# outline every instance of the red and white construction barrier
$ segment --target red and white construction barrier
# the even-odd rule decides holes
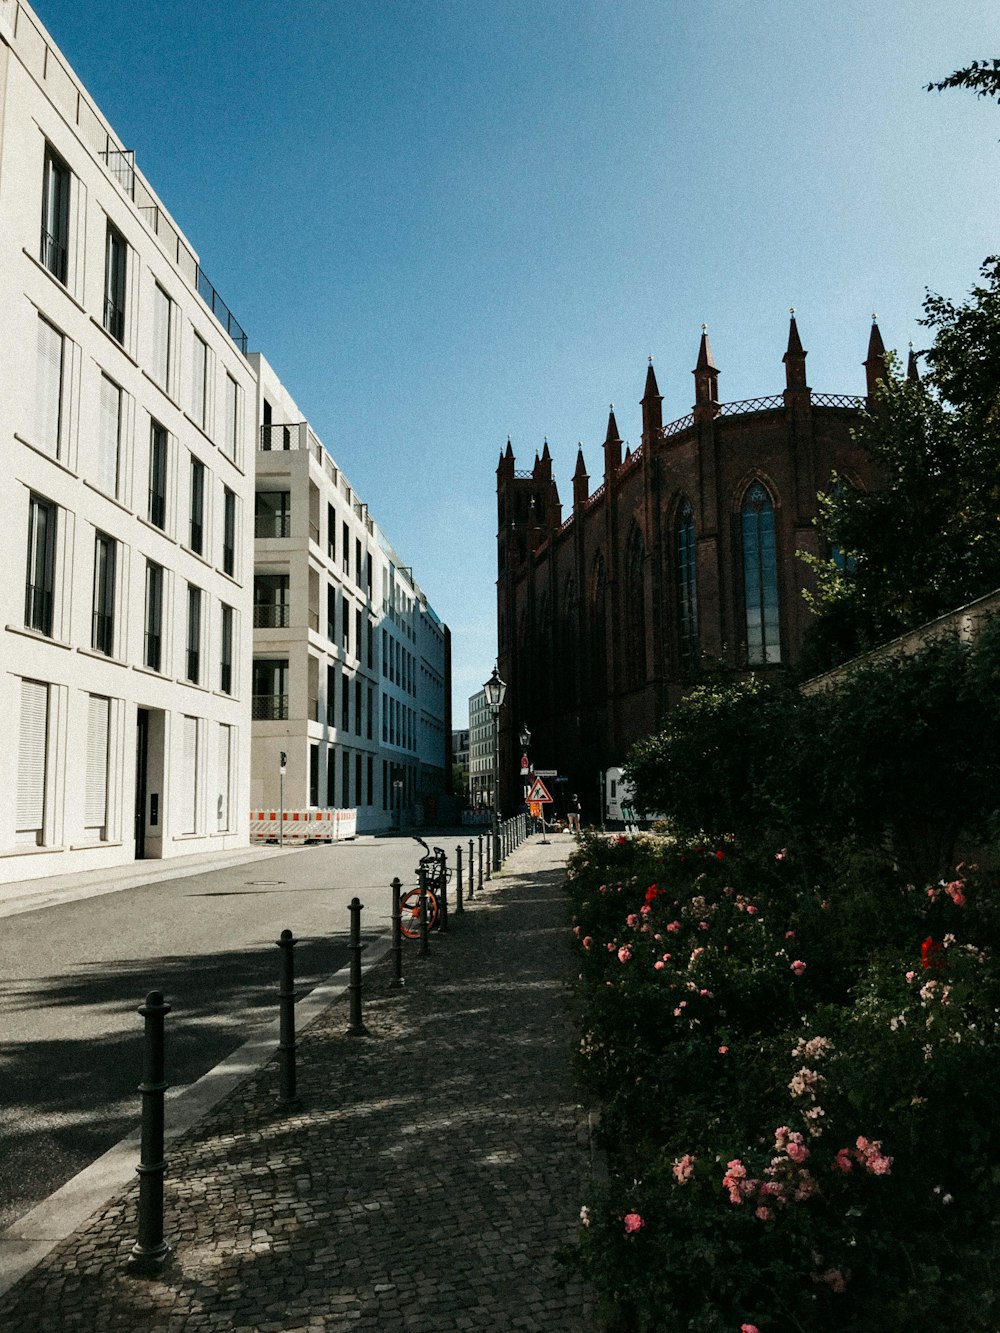
[[[280,843],[284,845],[301,845],[307,842],[332,842],[355,838],[357,829],[357,809],[307,809],[303,810],[251,810],[250,815],[250,842],[255,843]]]

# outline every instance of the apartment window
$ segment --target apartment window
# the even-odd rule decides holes
[[[326,697],[326,724],[331,727],[335,726],[336,680],[337,668],[328,664],[326,674],[327,678]]]
[[[362,551],[360,539],[355,539],[355,582],[359,589],[362,585]]]
[[[200,676],[201,613],[202,603],[202,591],[197,586],[189,584],[187,602],[187,639],[185,676],[189,682],[197,684]]]
[[[309,759],[309,806],[315,808],[319,806],[319,743],[311,743]]]
[[[373,687],[369,686],[367,691],[366,733],[368,741],[373,739],[373,732],[374,698]]]
[[[363,796],[362,779],[362,771],[363,755],[359,752],[355,754],[355,800],[357,805],[361,805]]]
[[[124,238],[109,220],[107,225],[105,286],[103,324],[106,331],[120,343],[124,343],[127,246]]]
[[[327,805],[331,807],[336,806],[335,786],[336,770],[336,747],[330,744],[327,748],[327,780],[326,797]]]
[[[198,718],[184,715],[182,719],[182,765],[180,777],[179,804],[179,832],[183,834],[196,833],[197,822],[198,770]]]
[[[192,398],[191,405],[193,420],[202,430],[206,429],[208,350],[207,344],[196,332],[193,336],[192,361]]]
[[[230,826],[231,792],[232,781],[231,777],[232,735],[233,728],[226,724],[219,724],[218,739],[217,784],[218,788],[217,807],[217,826],[219,831],[229,830]]]
[[[343,571],[349,575],[350,571],[350,562],[349,529],[347,523],[342,523],[342,563]]]
[[[25,610],[25,626],[48,636],[52,636],[54,605],[55,551],[57,524],[57,507],[49,501],[32,493],[29,499],[28,541]]]
[[[239,387],[236,381],[227,373],[225,391],[225,408],[223,448],[230,458],[235,459],[237,455],[239,420]]]
[[[342,806],[347,807],[350,803],[350,757],[348,751],[342,751]]]
[[[336,512],[333,506],[328,504],[327,509],[327,535],[328,557],[331,561],[335,561],[336,557]]]
[[[367,799],[366,803],[370,808],[374,803],[374,759],[370,754],[367,758]]]
[[[267,491],[257,491],[255,497],[255,538],[289,537],[290,533],[290,492],[286,491],[271,492]]]
[[[170,362],[170,349],[173,315],[172,311],[173,303],[168,295],[159,284],[154,284],[153,309],[153,326],[152,375],[164,390],[169,390]]]
[[[341,685],[341,698],[342,706],[341,727],[345,733],[349,731],[350,719],[350,690],[349,681],[345,674],[342,678]]]
[[[98,430],[98,452],[95,482],[107,495],[118,496],[122,403],[122,392],[118,385],[102,374],[100,390],[100,410]]]
[[[367,666],[369,670],[373,670],[374,652],[374,624],[370,619],[367,623]]]
[[[373,561],[371,552],[369,551],[366,558],[366,590],[369,601],[371,601],[373,581]]]
[[[192,457],[190,479],[190,549],[197,554],[202,554],[204,535],[203,528],[204,510],[205,466],[200,460]]]
[[[48,747],[48,685],[38,681],[22,679],[19,737],[19,757],[17,771],[16,842],[40,845],[44,842],[45,797]]]
[[[84,824],[86,832],[95,841],[105,840],[107,835],[107,801],[109,742],[109,715],[110,701],[107,697],[88,695],[88,725],[86,759]]]
[[[252,720],[286,720],[288,715],[288,663],[287,659],[254,659],[253,664],[252,693]]]
[[[362,682],[360,678],[355,678],[355,708],[354,729],[356,735],[360,736],[362,731]]]
[[[388,742],[388,705],[389,701],[387,696],[383,694],[382,697],[382,742]]]
[[[220,689],[222,693],[232,694],[233,631],[234,612],[231,606],[222,603],[221,612],[221,643],[220,666]]]
[[[65,342],[64,336],[44,318],[39,316],[37,326],[36,387],[35,405],[36,411],[35,431],[36,435],[35,444],[54,457],[59,457],[61,436]]]
[[[357,608],[355,610],[355,654],[360,661],[362,649],[363,616],[361,610]]]
[[[348,653],[350,649],[350,606],[347,597],[343,595],[341,603],[341,623],[342,645]]]
[[[43,266],[63,284],[67,282],[68,266],[70,173],[69,167],[50,146],[46,144],[43,184],[40,257]]]
[[[146,570],[144,645],[144,665],[150,669],[159,672],[161,668],[163,585],[163,568],[155,562],[147,561]]]
[[[289,576],[260,574],[254,577],[254,628],[286,628],[289,623]]]
[[[234,576],[235,566],[236,534],[236,494],[227,487],[224,487],[223,498],[223,572],[230,576]]]
[[[148,517],[150,522],[160,529],[164,529],[166,525],[166,502],[168,438],[166,429],[153,419],[151,423],[148,502]]]
[[[335,642],[336,638],[336,590],[333,584],[329,584],[327,592],[327,637],[330,642]]]
[[[95,542],[92,630],[92,648],[108,656],[113,655],[114,639],[116,541],[105,534],[97,532]]]

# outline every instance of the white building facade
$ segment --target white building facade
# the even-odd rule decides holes
[[[493,807],[494,768],[494,725],[493,714],[487,702],[485,688],[469,697],[469,750],[470,806],[474,808]]]
[[[258,810],[357,809],[357,830],[368,833],[422,820],[428,801],[445,786],[445,701],[450,683],[450,640],[413,577],[263,356],[249,357],[258,377],[259,437],[255,472],[252,700],[253,727],[251,803]]]
[[[198,258],[27,4],[0,0],[0,316],[5,350],[0,361],[0,457],[3,463],[0,540],[4,568],[0,705],[11,723],[9,742],[0,752],[0,882],[242,846],[248,842],[256,384],[241,331],[200,269]]]

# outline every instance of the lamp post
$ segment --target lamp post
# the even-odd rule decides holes
[[[500,677],[496,665],[491,676],[484,686],[486,701],[493,714],[493,786],[494,790],[493,813],[493,872],[499,871],[500,866],[499,803],[499,714],[506,692],[506,685]]]
[[[285,751],[280,751],[279,778],[279,845],[283,845],[284,793],[284,781],[287,765],[287,755]]]

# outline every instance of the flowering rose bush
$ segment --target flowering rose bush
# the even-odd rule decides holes
[[[992,1106],[1000,1066],[1000,933],[994,888],[965,866],[930,889],[901,883],[875,854],[846,849],[823,883],[791,846],[749,856],[736,843],[681,843],[648,835],[629,843],[592,836],[572,858],[569,879],[581,983],[580,1063],[589,1092],[599,1102],[610,1170],[607,1186],[587,1201],[579,1255],[614,1320],[628,1330],[855,1330],[866,1333],[954,1328],[985,1333],[1000,1326],[992,1269],[1000,1255],[1000,1225],[992,1197],[1000,1180],[1000,1136]]]

